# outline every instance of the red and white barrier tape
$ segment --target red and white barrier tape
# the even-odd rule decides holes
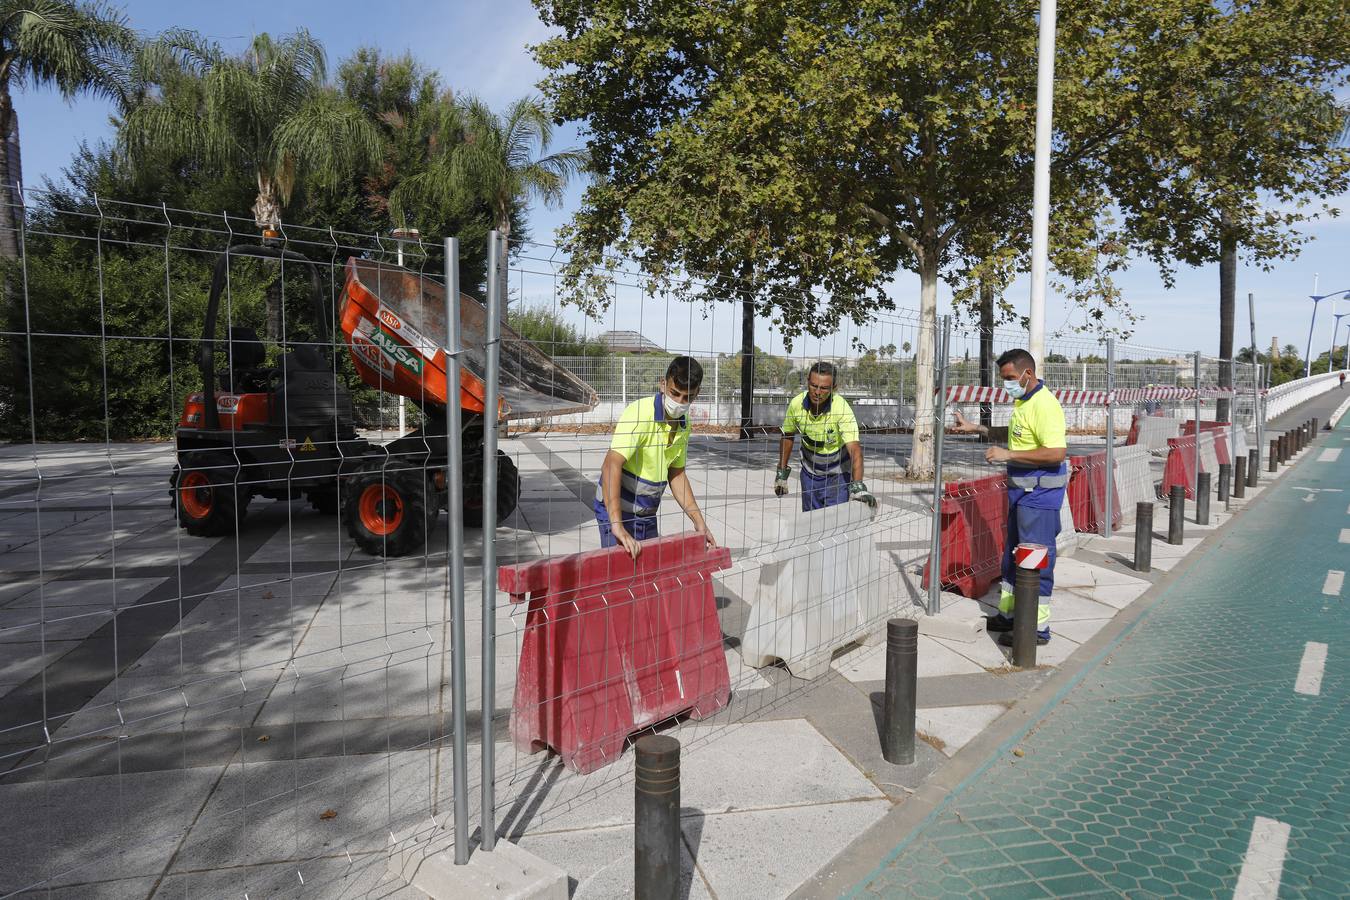
[[[1027,569],[1045,569],[1049,566],[1048,549],[1045,545],[1035,544],[1019,544],[1014,548],[1013,557],[1017,567]]]
[[[1155,386],[1157,387],[1118,389],[1112,393],[1111,405],[1131,404],[1149,400],[1194,400],[1198,392],[1193,388]],[[970,385],[954,385],[947,388],[947,401],[953,403],[968,403],[983,402],[1007,404],[1012,402],[1011,396],[1000,387],[986,387]],[[1108,391],[1101,390],[1057,389],[1052,391],[1063,405],[1108,405]],[[1199,388],[1199,396],[1203,399],[1234,398],[1234,389],[1207,386]]]

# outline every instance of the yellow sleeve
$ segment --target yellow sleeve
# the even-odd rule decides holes
[[[1065,415],[1062,408],[1057,399],[1052,402],[1045,403],[1040,413],[1036,418],[1035,427],[1037,442],[1040,447],[1047,448],[1067,448]]]
[[[784,435],[792,435],[797,433],[798,429],[795,405],[795,400],[790,400],[787,409],[781,430]]]
[[[683,430],[677,438],[678,450],[678,454],[669,464],[669,468],[677,468],[682,469],[687,466],[687,452],[689,437],[689,430]]]
[[[648,439],[650,430],[640,413],[641,400],[632,403],[625,409],[616,425],[609,449],[616,452],[626,460],[630,460],[636,452],[640,451]]]
[[[856,417],[850,406],[846,406],[840,418],[839,424],[841,440],[846,445],[860,440],[860,432]]]

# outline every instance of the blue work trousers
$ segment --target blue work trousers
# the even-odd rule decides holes
[[[1057,536],[1060,531],[1060,510],[1040,507],[1017,502],[1012,495],[1022,491],[1010,491],[1006,541],[1002,564],[1002,590],[1010,594],[1014,588],[1016,568],[1013,558],[1013,550],[1021,542],[1045,545],[1048,549],[1048,565],[1040,571],[1040,598],[1049,598],[1053,591]],[[1058,493],[1062,496],[1064,490],[1060,489]]]
[[[821,509],[847,502],[849,498],[847,487],[849,482],[844,474],[817,476],[803,469],[800,474],[802,508],[804,512]]]

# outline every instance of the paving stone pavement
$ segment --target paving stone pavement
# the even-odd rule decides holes
[[[1329,594],[1328,572],[1345,568],[1346,555],[1336,536],[1349,522],[1344,490],[1350,485],[1350,458],[1319,458],[1320,447],[1350,437],[1350,420],[1306,451],[1251,515],[1241,518],[1181,575],[1166,585],[1144,617],[1107,647],[1032,720],[1000,744],[993,754],[893,848],[877,868],[854,885],[851,895],[895,897],[1236,896],[1344,896],[1350,873],[1344,849],[1350,845],[1350,659],[1343,650],[1350,642],[1344,587]],[[1272,846],[1272,835],[1287,835],[1287,847]]]

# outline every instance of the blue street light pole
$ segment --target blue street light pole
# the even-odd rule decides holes
[[[1310,376],[1312,360],[1311,353],[1311,343],[1315,322],[1317,304],[1322,300],[1343,295],[1350,294],[1350,288],[1319,295],[1315,294],[1310,296],[1314,303],[1314,308],[1311,321],[1306,353],[1307,357],[1305,369],[1305,377]],[[1331,357],[1329,353],[1329,370],[1330,372]],[[1333,329],[1333,348],[1335,334]]]
[[[1334,363],[1334,352],[1336,337],[1339,332],[1340,319],[1350,317],[1350,312],[1346,313],[1333,313],[1334,322],[1331,349],[1329,353],[1329,365],[1328,372],[1333,371]],[[1346,351],[1343,368],[1350,371],[1350,323],[1347,323],[1347,332]]]

